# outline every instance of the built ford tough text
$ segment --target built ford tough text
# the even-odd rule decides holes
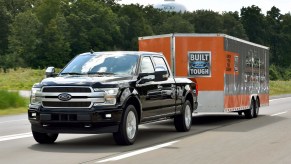
[[[150,52],[129,52],[118,51],[114,52],[94,52],[84,53],[77,56],[59,73],[55,74],[53,66],[46,69],[46,78],[39,83],[35,84],[32,89],[31,101],[29,107],[28,114],[34,139],[39,143],[44,144],[54,143],[57,138],[59,133],[112,133],[117,144],[125,145],[129,145],[135,142],[138,130],[138,125],[142,123],[164,119],[173,118],[175,127],[177,131],[185,132],[190,130],[192,122],[192,112],[197,109],[197,96],[198,92],[195,83],[188,79],[184,78],[174,78],[163,54]]]

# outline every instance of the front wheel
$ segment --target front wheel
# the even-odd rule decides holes
[[[190,102],[188,101],[190,100],[186,100],[183,105],[182,112],[181,110],[181,115],[176,116],[174,119],[174,124],[177,131],[182,132],[186,132],[190,130],[191,129],[192,121],[192,106]]]
[[[58,133],[43,133],[32,131],[33,136],[36,142],[40,143],[41,144],[50,144],[54,143],[58,136]]]
[[[138,124],[137,113],[135,108],[133,105],[129,105],[124,112],[121,124],[120,124],[118,132],[112,134],[114,138],[116,143],[120,145],[131,145],[135,142],[138,130]]]

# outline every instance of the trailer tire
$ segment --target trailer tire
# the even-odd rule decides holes
[[[174,123],[175,127],[178,132],[186,132],[190,130],[191,129],[192,121],[192,106],[189,100],[186,100],[183,105],[182,110],[180,115],[174,117]]]
[[[258,117],[259,113],[259,103],[260,102],[256,101],[254,106],[255,106],[253,117],[256,118]]]
[[[50,144],[54,143],[58,136],[58,133],[43,133],[32,131],[33,136],[36,142],[40,143],[41,144]]]
[[[115,139],[116,144],[121,145],[131,145],[135,142],[138,130],[138,119],[136,110],[135,106],[131,105],[128,105],[125,110],[123,116],[121,124],[120,124],[118,132],[113,133],[114,141]]]
[[[248,109],[244,111],[245,117],[245,118],[250,119],[254,118],[255,108],[255,104],[256,104],[254,100],[251,100],[251,102],[250,109]]]

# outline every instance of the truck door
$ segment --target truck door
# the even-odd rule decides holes
[[[161,66],[165,68],[168,72],[168,79],[164,81],[160,81],[158,87],[158,89],[160,89],[161,93],[160,102],[159,100],[160,108],[160,114],[170,114],[175,112],[176,98],[176,84],[174,80],[173,76],[171,76],[170,72],[164,58],[160,56],[154,56],[152,57],[155,67]]]
[[[143,117],[147,120],[149,120],[155,116],[159,116],[161,112],[159,112],[161,93],[161,91],[158,86],[159,86],[159,82],[155,82],[154,79],[154,75],[149,75],[144,77],[143,77],[137,81],[136,88],[138,90],[140,97],[141,103],[142,101]],[[154,67],[151,59],[150,56],[144,56],[141,58],[139,74],[140,73],[154,73]]]

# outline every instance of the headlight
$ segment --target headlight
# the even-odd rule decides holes
[[[41,88],[32,88],[31,92],[30,103],[33,104],[40,104],[41,102],[40,91],[41,93]]]
[[[116,103],[116,98],[119,91],[119,88],[102,88],[98,89],[94,88],[94,91],[103,91],[105,92],[104,96],[105,102],[104,100],[104,104],[113,105],[117,104]]]

